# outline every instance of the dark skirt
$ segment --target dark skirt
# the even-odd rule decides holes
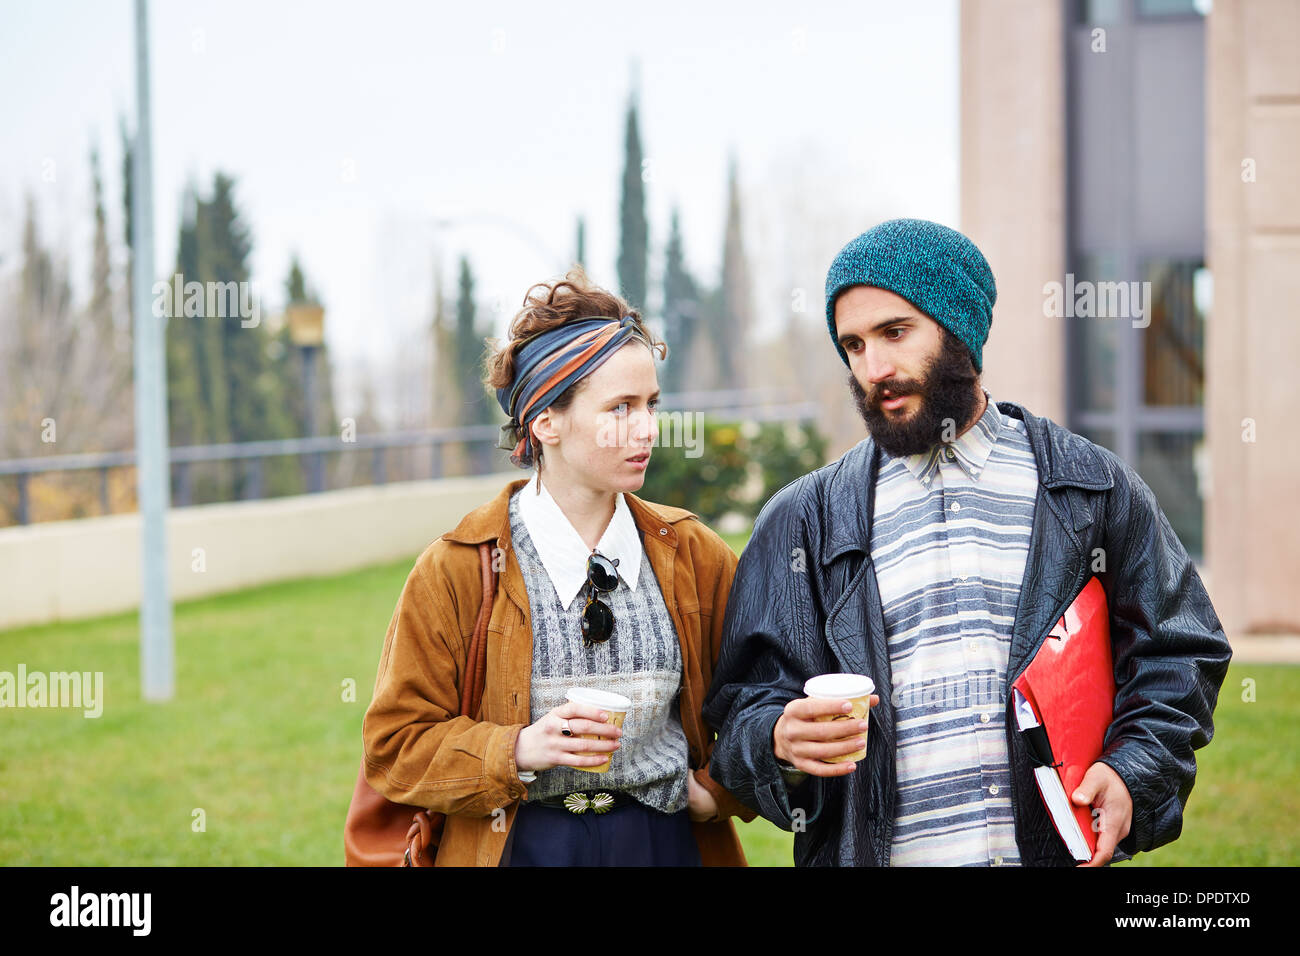
[[[667,814],[633,801],[602,814],[590,812],[575,814],[564,808],[524,802],[517,811],[500,866],[700,866],[701,862],[687,809]]]

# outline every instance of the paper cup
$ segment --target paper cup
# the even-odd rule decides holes
[[[818,721],[849,720],[869,720],[870,696],[874,691],[874,682],[867,676],[848,673],[836,673],[816,676],[806,682],[803,689],[806,697],[833,700],[849,700],[853,708],[849,713],[817,717]],[[828,763],[855,762],[866,757],[866,745],[859,751],[823,761]]]
[[[618,694],[591,688],[572,688],[566,694],[566,699],[572,702],[595,706],[609,713],[608,721],[621,729],[631,704],[631,699]],[[596,773],[604,773],[610,770],[613,753],[601,765],[577,767],[572,769]],[[582,739],[607,739],[595,734],[581,734]]]

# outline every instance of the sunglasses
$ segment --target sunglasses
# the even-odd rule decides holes
[[[594,644],[607,642],[613,634],[614,620],[611,609],[598,597],[598,592],[612,592],[618,587],[617,567],[619,559],[610,559],[593,551],[587,562],[587,579],[583,591],[585,602],[581,623],[584,645],[589,647]]]

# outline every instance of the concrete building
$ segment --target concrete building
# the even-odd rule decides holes
[[[1118,452],[1150,485],[1184,544],[1197,560],[1228,635],[1300,633],[1300,508],[1296,503],[1300,457],[1293,417],[1300,389],[1300,60],[1293,49],[1300,34],[1300,0],[1129,0],[1128,0],[967,0],[961,8],[962,229],[985,251],[998,281],[999,297],[985,357],[985,383],[995,397],[1013,398]]]

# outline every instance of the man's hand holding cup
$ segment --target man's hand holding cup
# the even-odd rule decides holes
[[[776,758],[802,772],[821,777],[843,776],[856,771],[856,761],[865,758],[869,708],[879,704],[879,696],[873,693],[874,685],[870,678],[854,674],[828,674],[813,678],[803,686],[807,697],[790,701],[775,725],[773,733],[773,747]]]

